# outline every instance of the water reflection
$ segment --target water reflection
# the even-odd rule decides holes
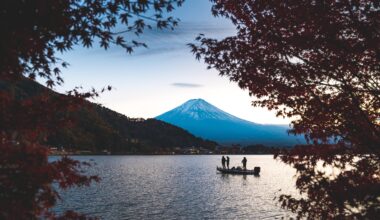
[[[216,172],[215,168],[220,162],[220,156],[92,156],[90,157],[76,157],[76,159],[85,160],[93,159],[96,164],[92,169],[92,173],[100,173],[102,180],[99,184],[86,188],[79,188],[68,191],[63,195],[64,201],[58,205],[57,210],[62,211],[69,209],[74,209],[84,213],[100,217],[104,219],[176,219],[180,218],[187,219],[234,219],[238,218],[249,219],[267,218],[288,216],[288,213],[281,209],[273,199],[280,188],[284,192],[294,192],[293,170],[273,160],[271,156],[247,156],[248,161],[247,168],[251,169],[255,166],[261,166],[261,176],[220,174]],[[231,161],[240,161],[242,156],[231,156]]]
[[[247,179],[247,175],[242,175],[244,181],[248,180]]]
[[[228,178],[232,175],[228,174],[219,174],[222,178],[220,179],[224,180],[228,180]]]

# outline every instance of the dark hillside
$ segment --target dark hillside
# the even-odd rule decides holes
[[[216,146],[216,142],[207,141],[196,137],[181,128],[172,125],[155,119],[139,119],[131,118],[96,104],[89,102],[89,107],[83,108],[73,113],[75,123],[72,127],[63,129],[56,134],[50,136],[48,140],[48,145],[76,150],[89,150],[95,152],[106,150],[116,153],[143,153],[166,152],[178,147],[181,148],[194,146],[212,149]],[[15,84],[11,84],[5,81],[0,81],[0,90],[11,90],[16,97],[22,98],[29,98],[47,91],[52,96],[57,96],[61,95],[29,79],[26,79]]]

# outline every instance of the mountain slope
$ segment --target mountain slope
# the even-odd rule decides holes
[[[83,108],[73,113],[75,123],[72,127],[60,130],[57,134],[51,135],[48,140],[48,145],[84,150],[99,151],[106,149],[115,153],[149,153],[167,151],[177,147],[201,146],[205,148],[212,149],[216,146],[215,142],[208,141],[195,137],[187,131],[173,125],[154,119],[138,119],[130,118],[114,111],[91,102],[89,108]],[[9,91],[17,97],[21,99],[28,99],[46,92],[52,97],[62,95],[51,90],[29,79],[25,79],[15,83],[11,83],[7,81],[0,81],[0,91],[4,90]]]
[[[223,144],[239,143],[244,145],[249,144],[261,144],[277,146],[289,146],[304,142],[302,138],[288,135],[287,132],[288,127],[281,125],[266,125],[258,124],[244,120],[223,111],[214,106],[202,99],[192,99],[173,109],[155,118],[177,126],[187,130],[193,134],[200,137],[216,141]]]

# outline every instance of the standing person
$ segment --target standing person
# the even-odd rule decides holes
[[[230,159],[228,155],[226,158],[226,161],[227,169],[229,169],[229,165]]]
[[[246,166],[247,160],[245,156],[242,161],[244,171],[245,169],[246,171]]]
[[[223,155],[221,160],[223,169],[225,169],[225,164],[226,160],[224,156]]]

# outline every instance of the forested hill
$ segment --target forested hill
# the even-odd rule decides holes
[[[60,130],[57,134],[51,135],[48,139],[48,145],[58,147],[62,147],[77,150],[89,150],[95,152],[99,152],[105,150],[111,151],[113,153],[143,153],[168,152],[176,148],[182,148],[194,146],[212,149],[216,146],[215,142],[203,140],[194,136],[188,132],[180,128],[158,120],[152,119],[137,119],[131,118],[96,104],[90,102],[90,107],[82,108],[72,113],[75,118],[75,122],[72,127]],[[11,84],[5,81],[0,81],[0,90],[10,90],[17,96],[23,98],[28,98],[40,94],[46,90],[53,96],[61,95],[54,92],[32,80],[26,79],[15,84]]]

